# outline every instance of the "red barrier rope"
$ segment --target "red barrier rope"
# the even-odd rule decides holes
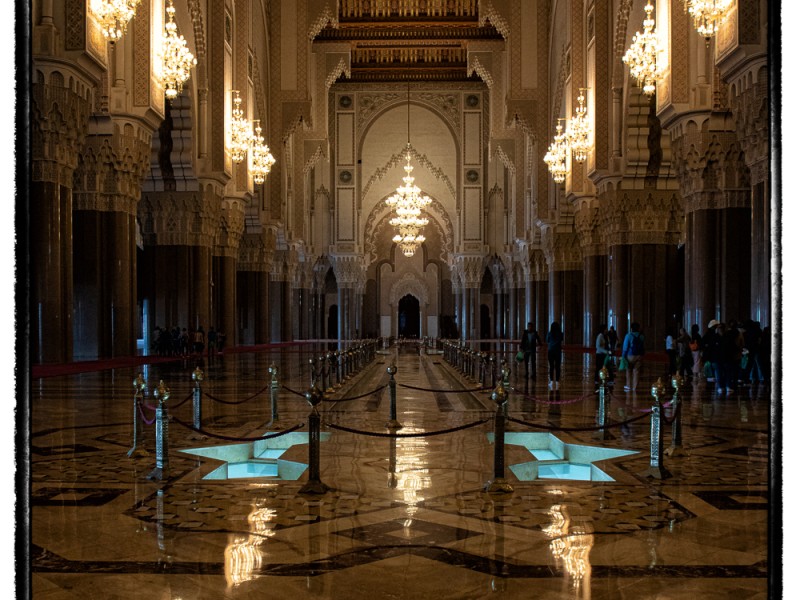
[[[145,424],[150,425],[152,425],[155,421],[156,420],[156,416],[154,415],[152,419],[148,420],[146,416],[144,414],[142,408],[142,404],[137,402],[137,406],[140,414]]]

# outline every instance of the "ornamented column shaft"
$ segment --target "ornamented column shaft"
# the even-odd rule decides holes
[[[564,333],[564,342],[568,344],[581,344],[583,337],[582,307],[583,293],[583,280],[582,263],[577,233],[553,232],[549,230],[545,240],[548,253],[550,322],[558,321]]]
[[[73,323],[72,252],[72,184],[80,148],[83,143],[90,107],[88,101],[64,85],[64,76],[58,72],[52,72],[47,83],[43,80],[34,82],[31,97],[31,181],[29,214],[31,226],[30,237],[30,273],[31,277],[30,308],[31,357],[35,363],[64,362],[72,360]]]

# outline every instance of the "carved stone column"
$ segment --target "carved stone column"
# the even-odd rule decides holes
[[[30,225],[30,329],[31,359],[35,364],[72,361],[73,329],[73,277],[72,196],[73,174],[77,166],[77,159],[86,134],[86,126],[90,108],[88,100],[65,85],[64,76],[55,70],[45,82],[44,75],[33,82],[31,93],[31,180],[29,213]]]
[[[545,236],[545,242],[549,271],[549,291],[550,321],[558,321],[564,333],[564,343],[569,344],[581,344],[583,337],[583,325],[582,321],[583,281],[582,262],[578,236],[573,232],[560,232],[548,229]]]
[[[244,230],[244,200],[236,197],[224,197],[220,211],[219,228],[217,232],[213,261],[214,269],[214,296],[216,320],[220,329],[226,336],[225,346],[229,348],[239,344],[239,335],[237,317],[237,264],[242,235]]]
[[[135,355],[138,330],[136,242],[137,232],[136,218],[138,201],[141,195],[141,181],[149,165],[151,129],[135,120],[96,114],[91,121],[89,131],[74,178],[73,232],[75,241],[74,276],[75,309],[74,352],[76,360]]]
[[[356,295],[356,289],[359,282],[363,280],[363,260],[360,255],[350,254],[337,254],[330,257],[333,269],[336,276],[338,289],[339,333],[339,340],[343,341],[355,339],[356,323],[356,310],[358,306]]]
[[[608,299],[608,325],[613,325],[622,337],[628,330],[631,322],[639,322],[645,335],[645,346],[649,351],[662,348],[665,329],[677,327],[680,316],[682,289],[674,274],[681,272],[678,260],[678,243],[680,239],[683,207],[677,193],[669,190],[646,190],[607,190],[599,198],[605,209],[600,218],[601,225],[609,251],[608,279],[610,288]]]
[[[460,254],[455,259],[463,277],[462,328],[462,339],[469,340],[479,339],[480,331],[480,288],[483,272],[483,257],[479,255]]]
[[[549,328],[550,323],[549,318],[549,273],[545,256],[543,250],[537,249],[531,253],[531,260],[532,297],[533,305],[531,315],[536,329],[544,340],[544,335]]]
[[[144,247],[139,267],[143,275],[139,297],[148,302],[151,327],[160,326],[202,327],[220,326],[212,317],[212,289],[216,286],[212,273],[212,249],[219,216],[220,197],[211,185],[196,191],[144,192],[137,208]]]
[[[266,232],[259,233],[244,233],[240,244],[237,268],[238,287],[237,291],[239,322],[244,324],[240,344],[262,344],[270,342],[269,329],[269,269],[272,254]]]
[[[749,171],[743,162],[739,145],[728,113],[712,115],[703,131],[697,130],[691,121],[677,123],[671,131],[681,193],[685,200],[686,245],[685,250],[685,321],[687,325],[700,324],[702,329],[710,319],[726,320],[730,318],[745,319],[750,314],[751,282],[751,209]]]
[[[286,341],[283,337],[284,290],[285,288],[287,275],[285,265],[285,251],[276,251],[273,255],[273,259],[270,266],[269,281],[270,333],[270,342],[276,342]]]
[[[576,230],[578,234],[583,258],[583,334],[582,345],[587,346],[593,346],[599,325],[606,323],[608,306],[607,287],[607,269],[609,260],[603,238],[599,215],[600,208],[599,201],[595,198],[583,201],[576,212],[575,219]]]

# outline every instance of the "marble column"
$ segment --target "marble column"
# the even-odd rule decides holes
[[[282,278],[280,274],[270,273],[268,287],[269,291],[268,298],[270,320],[270,341],[274,343],[283,341],[282,334],[283,308],[283,297]]]
[[[610,286],[607,286],[607,266],[609,262],[607,255],[593,255],[584,257],[584,267],[583,272],[584,280],[583,287],[584,291],[583,308],[583,346],[593,346],[599,326],[607,323],[607,293]]]

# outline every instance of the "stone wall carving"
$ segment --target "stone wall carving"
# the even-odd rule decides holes
[[[397,306],[401,298],[408,294],[410,294],[418,299],[421,307],[427,305],[429,302],[428,292],[426,283],[413,273],[409,272],[405,272],[402,277],[395,281],[390,288],[389,299],[390,305]]]
[[[621,190],[603,194],[600,199],[601,205],[605,207],[599,215],[599,227],[606,245],[657,244],[677,245],[683,237],[684,217],[684,203],[680,196],[671,190]]]
[[[206,195],[202,192],[145,192],[137,206],[137,219],[140,225],[144,245],[190,245],[212,247],[219,220],[219,207],[221,199],[206,190]]]
[[[478,18],[480,24],[489,21],[505,39],[508,39],[510,35],[510,28],[506,16],[509,12],[509,0],[482,0],[478,2],[479,12]]]
[[[351,254],[346,255],[342,254],[330,255],[331,265],[335,274],[338,286],[341,288],[350,288],[354,287],[365,277],[366,269],[364,265],[364,261],[361,255]]]
[[[71,89],[63,87],[64,79],[60,73],[54,72],[50,78],[56,85],[45,83],[43,74],[39,73],[41,80],[33,84],[31,93],[31,181],[47,181],[71,187],[74,170],[77,166],[78,155],[88,130],[88,119],[91,107],[88,95],[83,97]]]
[[[407,154],[410,153],[412,157],[436,179],[444,182],[453,199],[456,199],[456,191],[453,184],[441,168],[437,167],[428,159],[427,155],[421,154],[412,146],[406,147],[401,151],[393,154],[389,157],[383,167],[377,169],[362,187],[361,198],[366,197],[373,185],[387,175],[390,170],[401,164],[405,163]]]

